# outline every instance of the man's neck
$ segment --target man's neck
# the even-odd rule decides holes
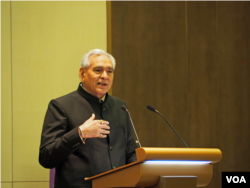
[[[102,103],[105,101],[106,94],[104,94],[100,99],[99,97],[99,102]],[[81,87],[88,93],[90,94],[84,87],[82,82],[81,84],[80,82]]]

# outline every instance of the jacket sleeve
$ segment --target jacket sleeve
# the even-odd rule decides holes
[[[46,113],[42,131],[40,148],[39,157],[39,162],[43,167],[48,168],[53,168],[62,162],[82,144],[80,137],[78,133],[78,127],[68,131],[67,120],[67,116],[62,108],[56,100],[52,100],[49,104],[48,109]]]

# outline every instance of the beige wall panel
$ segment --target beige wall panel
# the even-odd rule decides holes
[[[12,185],[12,183],[1,183],[1,188],[13,188]]]
[[[11,99],[12,95],[11,90],[12,90],[11,85],[12,80],[11,79],[11,38],[10,31],[11,27],[10,22],[10,2],[1,2],[1,181],[12,181],[12,103]]]
[[[49,188],[49,182],[16,182],[18,183],[13,183],[13,188]]]
[[[106,50],[106,2],[12,2],[13,36],[13,122],[14,130],[13,134],[14,148],[13,177],[14,181],[48,181],[49,177],[49,171],[44,169],[39,165],[38,160],[40,137],[44,116],[49,102],[52,98],[56,98],[77,89],[79,81],[78,77],[79,63],[84,53],[93,48],[101,48]]]

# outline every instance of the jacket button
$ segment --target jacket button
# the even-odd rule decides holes
[[[113,170],[114,169],[117,167],[113,166]]]
[[[103,112],[104,111],[107,109],[103,108]]]
[[[110,146],[110,150],[112,150],[112,146]]]

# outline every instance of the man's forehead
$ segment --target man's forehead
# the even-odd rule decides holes
[[[103,55],[92,55],[94,56],[90,56],[90,61],[91,65],[89,66],[96,67],[105,67],[113,69],[113,65],[111,61],[107,56]]]
[[[95,68],[103,68],[112,69],[113,71],[113,69],[112,65],[108,66],[98,65],[92,67]]]

